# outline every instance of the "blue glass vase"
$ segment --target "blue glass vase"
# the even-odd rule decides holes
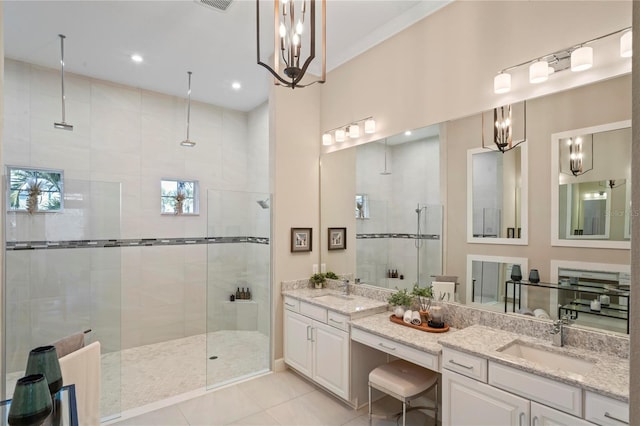
[[[521,270],[520,265],[513,265],[511,271],[511,277],[512,281],[517,282],[518,282],[522,280],[522,274]]]
[[[30,351],[27,363],[26,372],[27,375],[36,374],[43,374],[48,384],[49,390],[52,395],[56,393],[62,388],[63,382],[60,366],[55,347],[51,345],[38,347]]]
[[[40,425],[50,414],[52,410],[52,401],[47,382],[43,374],[34,374],[25,376],[17,381],[7,420],[9,425],[17,425],[21,426],[28,425]]]

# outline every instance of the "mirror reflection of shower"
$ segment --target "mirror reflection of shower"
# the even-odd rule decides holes
[[[269,209],[269,202],[270,202],[269,198],[267,198],[263,200],[258,200],[257,202],[260,206],[261,208],[265,209]]]
[[[426,213],[427,207],[425,204],[422,208],[418,202],[416,210],[415,211],[417,215],[417,231],[416,238],[414,244],[416,248],[416,271],[417,273],[416,278],[416,282],[420,287],[420,251],[424,243],[422,239],[421,224],[421,218],[423,211]]]

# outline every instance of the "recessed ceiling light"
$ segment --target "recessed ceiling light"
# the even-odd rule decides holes
[[[404,134],[405,136],[409,136],[412,135],[412,132],[409,130],[405,131]]]
[[[143,61],[143,57],[141,55],[137,54],[132,54],[131,56],[131,60],[136,63],[142,63]]]
[[[237,82],[233,82],[231,86],[232,88],[232,89],[236,90],[240,90],[242,86],[241,83],[236,81]]]

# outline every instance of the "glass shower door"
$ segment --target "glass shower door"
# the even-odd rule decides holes
[[[216,387],[270,370],[271,298],[271,208],[271,196],[267,193],[208,190],[207,294],[207,388]]]

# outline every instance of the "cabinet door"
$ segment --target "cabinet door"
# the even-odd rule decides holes
[[[284,359],[286,363],[299,372],[312,378],[312,341],[311,341],[313,321],[309,318],[293,312],[286,310],[284,312]]]
[[[314,368],[313,367],[315,381],[322,385],[337,395],[345,399],[349,400],[349,345],[350,341],[348,333],[322,323],[314,322],[313,338],[315,347],[313,360]]]
[[[531,426],[592,426],[592,423],[540,404],[531,401],[531,417],[532,419]]]
[[[477,426],[481,425],[502,426],[524,426],[529,424],[529,411],[530,404],[528,400],[511,394],[488,385],[444,369],[442,374],[443,382],[443,393],[442,397],[443,411],[443,426]]]

